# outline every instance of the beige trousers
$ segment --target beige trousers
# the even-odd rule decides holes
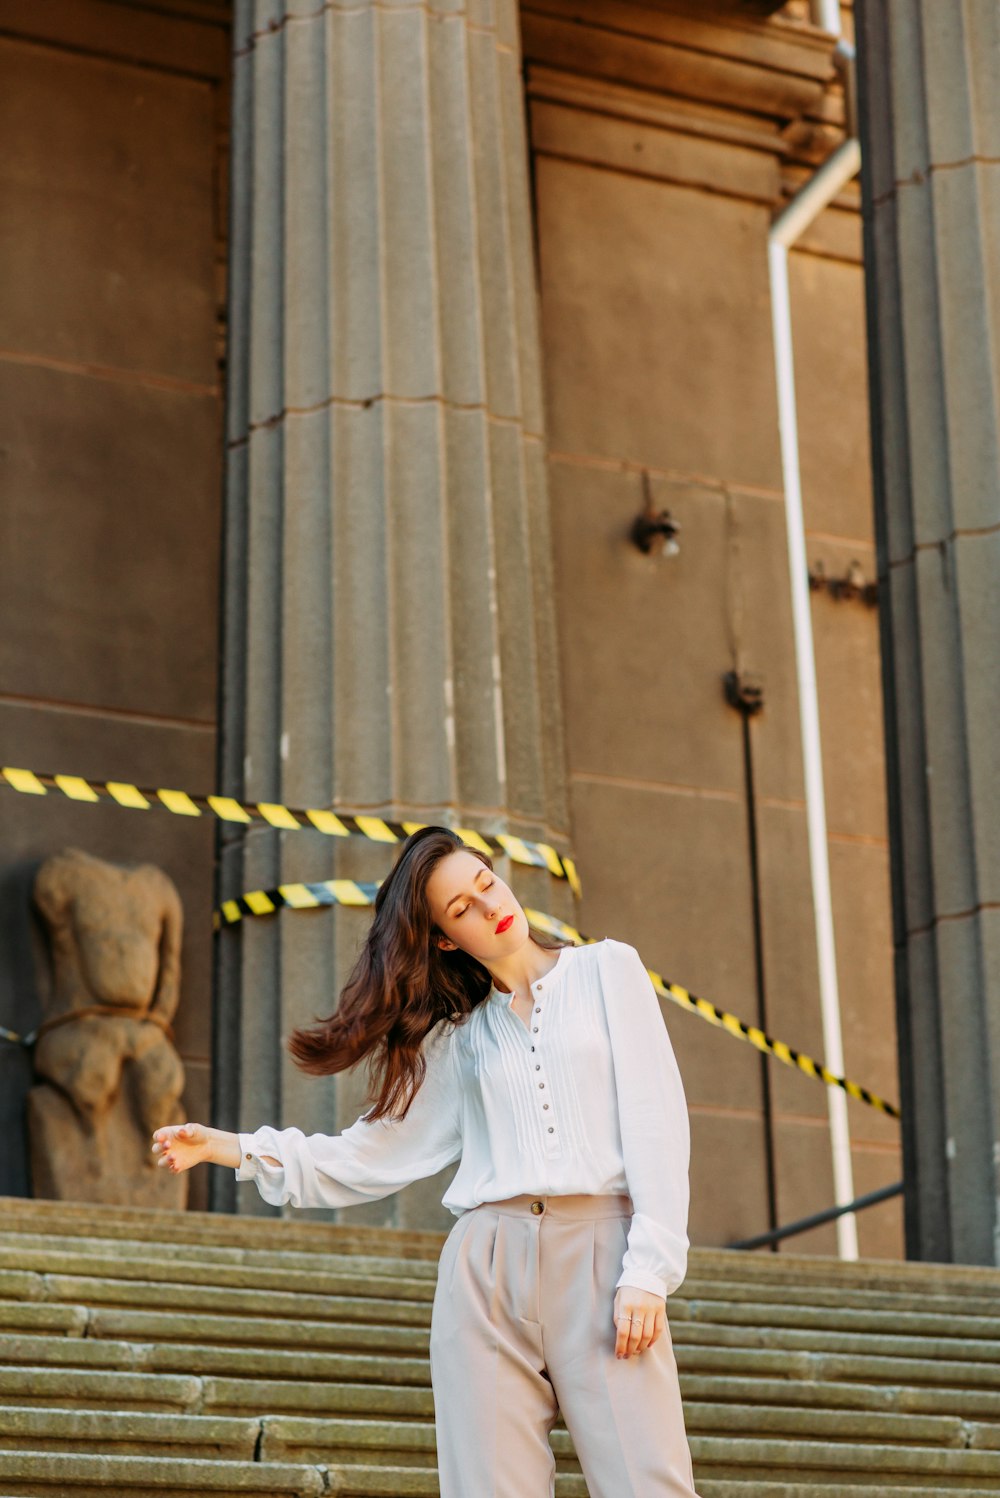
[[[561,1410],[592,1498],[697,1498],[669,1326],[643,1353],[619,1360],[615,1354],[614,1302],[632,1209],[629,1195],[524,1195],[472,1208],[457,1219],[442,1248],[432,1312],[430,1352],[441,1498],[554,1498],[555,1464],[548,1437]]]

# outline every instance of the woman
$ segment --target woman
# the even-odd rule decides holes
[[[431,1320],[430,1352],[441,1498],[552,1498],[555,1464],[547,1436],[561,1410],[593,1498],[697,1498],[664,1302],[686,1276],[689,1128],[682,1083],[653,985],[635,948],[611,939],[579,947],[532,936],[523,908],[488,859],[449,829],[430,825],[410,835],[378,893],[367,939],[333,1017],[292,1034],[289,1047],[299,1066],[317,1075],[341,1071],[366,1058],[373,1106],[337,1137],[266,1126],[236,1135],[193,1123],[157,1129],[152,1146],[159,1166],[178,1172],[205,1160],[232,1167],[272,1204],[338,1207],[376,1200],[460,1161],[442,1202],[458,1218],[441,1249]]]

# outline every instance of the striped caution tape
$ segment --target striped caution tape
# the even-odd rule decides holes
[[[862,1086],[832,1072],[820,1063],[731,1014],[692,994],[680,985],[667,980],[653,970],[646,969],[658,994],[760,1050],[828,1085],[842,1088],[849,1096],[893,1118],[900,1119],[899,1109]],[[224,902],[214,916],[215,929],[234,926],[247,917],[270,915],[283,908],[299,910],[339,905],[365,906],[373,904],[380,883],[332,880],[316,883],[290,883],[268,891],[258,890]],[[525,913],[531,926],[540,931],[583,945],[595,941],[555,917],[526,907]]]
[[[47,1032],[92,1016],[106,1016],[119,1019],[128,1018],[144,1023],[151,1023],[160,1028],[173,1041],[173,1031],[170,1023],[154,1009],[101,1004],[95,1004],[66,1012],[46,1019],[33,1031],[23,1036],[0,1025],[0,1039],[26,1047],[31,1047]]]
[[[34,1031],[28,1034],[23,1036],[3,1026],[0,1026],[0,1040],[19,1045],[29,1047],[34,1044],[38,1033]]]
[[[0,784],[26,795],[46,796],[51,790],[73,801],[93,803],[106,800],[128,809],[147,810],[158,805],[175,815],[196,818],[208,813],[225,822],[268,826],[281,830],[314,830],[326,835],[344,837],[359,836],[382,843],[400,843],[427,823],[394,822],[371,816],[320,809],[294,809],[274,802],[244,803],[228,797],[194,795],[178,790],[141,788],[128,782],[99,782],[72,775],[54,775],[0,766]],[[760,1050],[893,1117],[900,1118],[899,1109],[862,1087],[833,1073],[819,1063],[653,972],[647,969],[658,993]],[[373,905],[378,883],[332,880],[312,884],[290,883],[269,891],[254,891],[225,902],[214,917],[215,928],[235,925],[247,916],[264,916],[284,908],[307,909],[335,905]],[[548,869],[553,876],[566,879],[577,898],[582,893],[574,861],[545,843],[465,828],[452,828],[464,843],[493,857],[507,855],[517,864]],[[525,911],[536,928],[585,945],[592,942],[571,927],[542,912]],[[35,1040],[0,1026],[0,1040],[28,1046]]]
[[[54,792],[76,802],[109,801],[127,809],[148,810],[156,805],[179,817],[197,818],[207,813],[224,822],[272,827],[283,831],[313,830],[330,837],[364,837],[373,842],[398,844],[427,824],[419,822],[393,822],[374,816],[321,809],[298,809],[270,802],[241,802],[229,797],[193,795],[179,790],[141,788],[133,784],[114,781],[100,782],[73,775],[52,775],[0,766],[0,783],[24,795],[41,796]],[[492,857],[507,856],[517,864],[547,869],[554,877],[566,879],[577,898],[582,893],[574,861],[548,844],[501,833],[488,833],[469,828],[453,828],[467,846],[479,849]]]

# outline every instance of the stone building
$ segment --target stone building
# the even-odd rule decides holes
[[[818,1060],[827,1056],[810,857],[768,254],[772,220],[848,136],[850,109],[827,4],[676,0],[491,0],[324,4],[311,0],[48,0],[44,6],[1,0],[0,374],[4,487],[0,651],[0,762],[42,771],[505,831],[547,841],[577,860],[582,900],[542,872],[501,864],[525,905],[636,945],[650,967]],[[839,1013],[845,1074],[892,1102],[915,1084],[898,1076],[880,615],[868,590],[878,570],[869,435],[860,185],[849,179],[789,253],[790,303]],[[234,1128],[270,1121],[334,1130],[358,1115],[361,1077],[306,1082],[281,1052],[287,1028],[330,1009],[368,919],[363,909],[287,912],[212,935],[217,901],[288,879],[382,878],[392,849],[0,790],[1,1022],[23,1034],[37,1018],[38,934],[27,917],[26,890],[41,858],[67,844],[164,867],[185,900],[184,994],[177,1027],[192,1114]],[[829,1089],[666,1003],[693,1121],[691,1241],[719,1246],[831,1205],[835,1197]],[[852,1100],[846,1107],[846,1177],[857,1195],[901,1178],[899,1123]],[[28,1193],[22,1120],[29,1059],[3,1047],[1,1192]],[[341,1220],[443,1227],[437,1177]],[[897,1197],[856,1217],[862,1255],[903,1256],[903,1210]],[[676,547],[643,551],[632,537],[637,517],[669,511]],[[248,1213],[270,1210],[219,1175],[211,1204]],[[826,1225],[792,1241],[796,1251],[836,1252],[837,1229]],[[763,705],[745,714],[733,701],[732,676]]]

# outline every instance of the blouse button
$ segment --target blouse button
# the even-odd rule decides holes
[[[541,1012],[540,1007],[536,1007],[535,1012],[535,1013],[539,1013]]]
[[[550,1133],[554,1132],[554,1128],[551,1126],[548,1127],[548,1132]]]
[[[530,1048],[532,1052],[535,1051],[535,1047],[533,1044]]]
[[[533,1033],[538,1033],[538,1027],[536,1026],[534,1027],[533,1028]]]
[[[536,1064],[535,1069],[536,1071],[540,1069],[540,1064]]]
[[[538,1084],[540,1088],[544,1088],[545,1085],[543,1081]]]
[[[547,1110],[550,1106],[546,1103],[547,1104],[543,1104],[543,1110]]]
[[[244,1158],[248,1161],[251,1161],[253,1157],[251,1153],[247,1153]]]

